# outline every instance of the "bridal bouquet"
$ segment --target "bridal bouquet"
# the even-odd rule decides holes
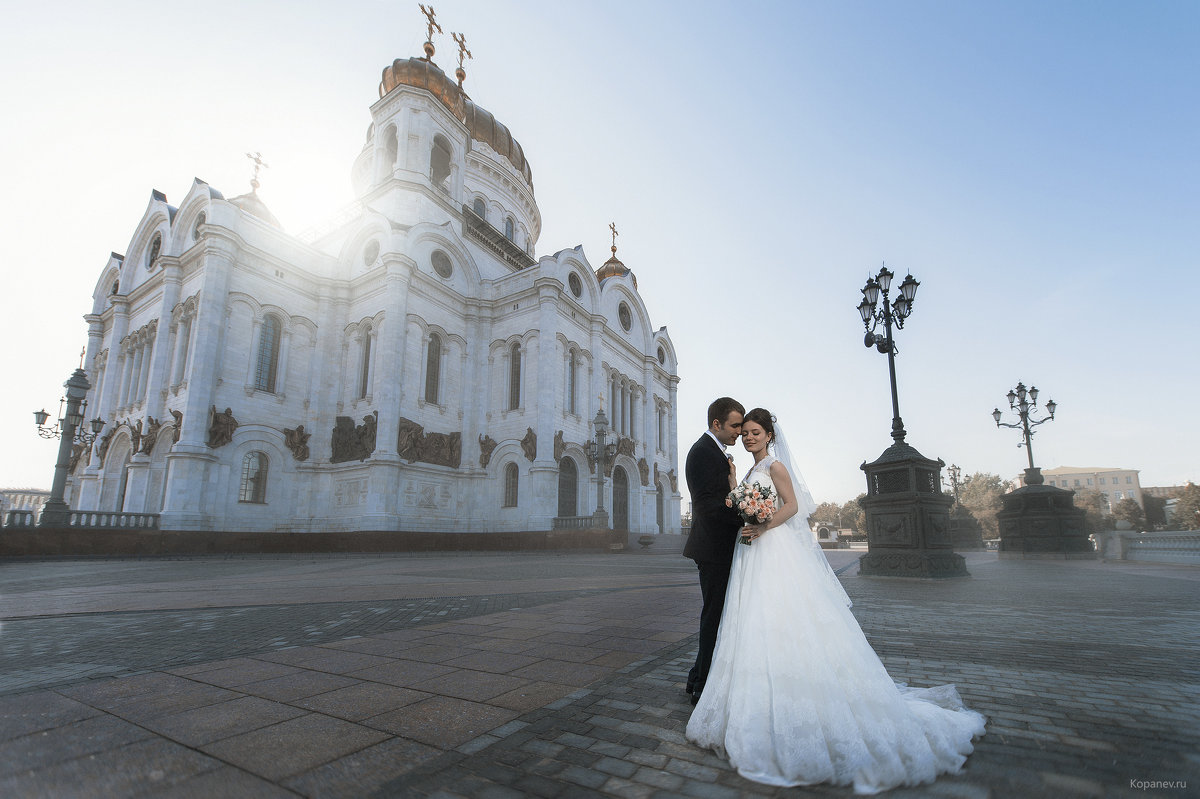
[[[747,525],[759,525],[769,522],[774,512],[774,500],[776,493],[772,486],[764,486],[756,482],[748,484],[744,483],[740,484],[730,492],[725,501],[726,506],[736,509],[739,515]],[[743,535],[739,537],[740,543],[750,545],[752,540]]]

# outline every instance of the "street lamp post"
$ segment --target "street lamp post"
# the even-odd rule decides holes
[[[589,458],[596,464],[597,490],[597,507],[593,517],[593,525],[602,529],[607,529],[609,525],[608,516],[603,504],[604,474],[607,464],[616,454],[616,442],[606,444],[606,436],[608,429],[608,420],[601,405],[593,421],[596,436],[594,440],[588,442],[585,448]]]
[[[54,477],[50,496],[42,511],[39,526],[52,527],[62,527],[68,524],[70,509],[64,500],[66,484],[71,464],[72,446],[78,442],[89,448],[105,424],[98,417],[90,422],[91,434],[82,429],[86,407],[86,396],[91,386],[81,365],[65,383],[65,411],[53,428],[44,427],[49,415],[44,409],[34,412],[35,420],[39,435],[45,438],[59,438],[60,442]]]
[[[1026,485],[1038,485],[1043,483],[1044,479],[1034,464],[1031,440],[1036,426],[1054,419],[1057,405],[1052,399],[1046,403],[1047,417],[1039,419],[1034,418],[1037,411],[1036,403],[1039,391],[1036,387],[1027,388],[1020,381],[1015,389],[1011,389],[1007,395],[1010,408],[1018,413],[1019,423],[1002,423],[1002,411],[998,408],[994,409],[992,416],[997,426],[1023,430],[1023,440],[1017,447],[1024,446],[1027,452],[1028,464],[1025,481]]]
[[[863,297],[858,309],[866,330],[864,344],[868,347],[874,346],[879,352],[887,354],[888,359],[893,416],[891,436],[898,443],[903,442],[906,435],[899,412],[895,365],[896,348],[893,336],[893,326],[902,330],[905,321],[911,313],[916,291],[920,284],[909,273],[899,287],[900,295],[893,304],[890,300],[889,293],[894,274],[884,266],[874,278],[869,278],[862,291]],[[874,332],[880,323],[884,325],[884,335]],[[877,306],[882,296],[882,308]]]
[[[948,480],[942,481],[948,484],[951,489],[954,499],[954,503],[956,507],[960,504],[959,498],[961,483],[961,468],[954,464],[946,468]]]

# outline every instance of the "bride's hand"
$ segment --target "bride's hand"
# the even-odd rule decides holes
[[[740,532],[740,535],[752,542],[762,535],[765,530],[762,525],[744,525]]]

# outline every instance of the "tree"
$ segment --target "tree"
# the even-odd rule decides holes
[[[960,485],[959,502],[981,524],[985,538],[998,538],[999,532],[997,514],[1002,508],[1002,496],[1012,489],[1012,483],[995,474],[987,473],[975,473],[965,478]]]
[[[1107,507],[1107,500],[1104,494],[1092,489],[1082,489],[1075,492],[1074,499],[1074,507],[1086,511],[1083,525],[1085,534],[1094,534],[1108,527],[1105,523],[1104,518]]]
[[[1159,529],[1166,524],[1165,506],[1166,502],[1166,498],[1143,494],[1144,511],[1147,529]]]
[[[1113,508],[1112,517],[1117,520],[1122,520],[1128,522],[1133,530],[1142,530],[1145,526],[1145,516],[1141,507],[1134,499],[1123,499]]]
[[[867,537],[867,531],[866,514],[859,503],[868,495],[862,493],[853,500],[847,501],[842,507],[842,526],[854,529],[859,537]]]
[[[1189,482],[1178,497],[1174,512],[1173,525],[1176,529],[1200,529],[1200,487]]]
[[[820,525],[826,525],[832,527],[836,527],[839,522],[839,518],[841,511],[841,506],[836,503],[826,502],[822,502],[815,510],[809,518],[810,527]]]

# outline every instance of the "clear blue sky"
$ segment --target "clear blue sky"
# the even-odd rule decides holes
[[[928,456],[1012,478],[1025,466],[1015,431],[996,431],[989,412],[1020,379],[1059,403],[1059,416],[1034,438],[1038,464],[1135,468],[1146,486],[1200,480],[1200,429],[1191,418],[1200,387],[1194,344],[1200,229],[1200,4],[1193,2],[584,2],[491,2],[439,2],[438,64],[453,69],[451,31],[464,32],[471,51],[466,89],[514,132],[531,162],[544,225],[537,255],[581,244],[595,266],[608,257],[608,222],[617,222],[621,259],[634,270],[655,325],[667,325],[680,354],[680,441],[684,449],[702,430],[705,405],[720,393],[771,408],[785,425],[817,501],[843,501],[864,490],[860,466],[891,443],[886,358],[862,347],[857,291],[882,262],[921,281],[913,316],[898,336],[900,404],[911,443]],[[0,398],[0,486],[49,486],[56,446],[35,437],[31,410],[53,411],[86,336],[83,314],[109,251],[123,252],[154,188],[179,201],[197,175],[231,196],[248,189],[246,151],[261,150],[269,163],[260,193],[288,230],[300,231],[350,202],[349,169],[362,144],[381,71],[393,58],[420,55],[425,28],[416,2],[216,2],[202,7],[144,2],[31,4],[9,11],[0,38],[0,87],[7,102],[0,140],[8,288],[1,328],[7,389]]]

